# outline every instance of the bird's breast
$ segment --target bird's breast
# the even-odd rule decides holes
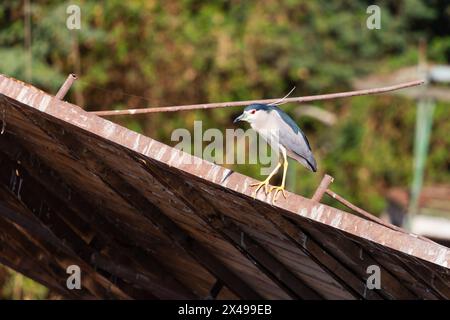
[[[262,128],[260,128],[256,125],[252,124],[251,126],[253,130],[255,130],[260,136],[262,138],[274,149],[277,150],[280,148],[279,139],[279,133],[278,129],[274,128],[273,128],[269,125]]]

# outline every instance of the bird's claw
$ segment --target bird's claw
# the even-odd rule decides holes
[[[285,189],[284,186],[272,186],[269,191],[270,194],[274,189],[275,191],[272,198],[272,204],[275,204],[276,201],[280,192],[281,192],[283,196],[285,199],[287,198],[285,193]]]
[[[253,192],[253,198],[256,199],[257,194],[260,189],[264,186],[264,189],[266,196],[269,192],[269,181],[267,179],[262,182],[251,184],[250,185],[251,187],[255,187],[256,185],[256,189]]]
[[[287,198],[287,197],[285,193],[285,189],[284,186],[270,186],[269,188],[269,182],[267,179],[262,182],[256,183],[249,185],[252,187],[256,187],[256,188],[253,192],[253,198],[256,199],[257,193],[263,186],[266,196],[271,193],[275,190],[275,191],[272,198],[272,204],[274,204],[278,198],[280,191],[285,199]]]

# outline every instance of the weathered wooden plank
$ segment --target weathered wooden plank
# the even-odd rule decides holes
[[[2,230],[2,234],[0,248],[0,263],[12,269],[17,271],[30,278],[40,283],[61,296],[69,298],[77,295],[70,294],[66,288],[56,281],[57,277],[53,275],[53,271],[48,268],[38,258],[40,255],[39,251],[27,252],[16,244],[16,242],[22,244],[29,239],[21,238],[19,232],[15,231],[13,239],[9,234],[10,230],[15,230],[15,225],[5,220],[0,219],[0,229]]]
[[[71,293],[65,286],[65,281],[63,281],[67,276],[58,263],[56,257],[51,255],[42,245],[40,245],[21,228],[16,224],[0,215],[0,228],[3,238],[7,244],[1,248],[2,258],[10,257],[10,261],[15,265],[21,266],[27,262],[32,262],[33,266],[33,270],[26,268],[21,268],[24,274],[33,278],[36,273],[44,278],[46,283],[51,283],[50,288],[54,287],[58,288],[60,292],[64,292],[66,296],[70,296],[78,298],[93,298],[97,297],[84,287],[82,292],[76,291]]]
[[[93,234],[102,239],[101,242],[114,250],[114,254],[110,258],[113,264],[126,260],[143,273],[154,281],[154,286],[146,288],[151,290],[153,295],[165,299],[173,298],[184,299],[191,299],[196,297],[176,279],[162,266],[155,260],[150,259],[149,254],[145,255],[145,268],[134,265],[134,261],[142,260],[142,253],[139,258],[135,257],[125,257],[129,251],[121,247],[109,236],[107,232],[117,233],[117,230],[98,228],[94,231],[90,226],[96,226],[95,219],[86,219],[90,222],[85,222],[75,231],[70,225],[79,225],[82,217],[86,218],[86,213],[93,213],[90,206],[84,210],[77,210],[77,213],[73,212],[82,201],[78,202],[79,198],[72,192],[73,206],[68,207],[57,197],[62,188],[61,183],[56,179],[53,171],[48,168],[42,168],[47,175],[39,180],[39,175],[35,172],[35,176],[31,176],[27,170],[33,168],[27,159],[27,152],[22,149],[18,161],[19,165],[14,161],[2,162],[2,170],[0,170],[0,178],[2,172],[18,171],[22,180],[27,182],[21,188],[22,199],[33,212],[37,212],[38,218],[75,252],[89,264],[93,255],[99,255],[81,239],[87,238],[92,241]],[[39,207],[44,202],[49,206],[43,213]],[[40,190],[39,199],[35,197],[35,190]],[[88,232],[88,235],[80,238],[80,232]],[[4,141],[3,136],[0,140],[0,147]],[[48,192],[47,186],[51,188],[53,193]],[[8,151],[10,152],[13,146],[9,145]],[[42,185],[37,181],[41,181],[47,185]],[[103,252],[107,247],[100,248]],[[168,289],[162,290],[163,285]],[[18,148],[17,144],[13,147]],[[103,222],[102,227],[106,225]]]
[[[385,249],[377,245],[364,244],[369,249],[370,253],[377,261],[381,261],[386,268],[396,277],[400,279],[404,285],[408,287],[411,291],[417,293],[415,294],[424,299],[450,299],[450,291],[449,282],[442,279],[437,272],[435,272],[431,269],[424,266],[421,261],[415,261],[415,263],[410,265],[404,261],[401,253],[395,253],[387,254]]]
[[[31,213],[24,215],[19,214],[11,210],[0,203],[0,215],[4,218],[18,225],[25,230],[32,237],[39,239],[39,246],[50,246],[46,251],[55,253],[55,258],[60,268],[60,279],[64,282],[67,278],[66,269],[70,264],[78,265],[84,272],[84,277],[82,277],[82,285],[96,297],[104,297],[111,294],[118,298],[127,299],[131,298],[114,285],[110,283],[101,276],[95,274],[88,264],[85,263],[69,248],[64,244],[48,229],[44,227],[38,222],[31,218]],[[0,199],[7,197],[9,201],[16,201],[10,193],[0,185]],[[20,211],[25,212],[26,208]]]
[[[70,153],[76,154],[84,164],[87,169],[100,175],[101,179],[120,197],[134,207],[154,224],[165,231],[165,232],[173,241],[187,252],[209,271],[222,281],[232,290],[241,297],[247,299],[255,299],[260,297],[253,289],[246,285],[244,281],[227,268],[201,245],[188,235],[162,212],[145,198],[140,192],[122,178],[111,168],[104,164],[104,162],[98,159],[94,150],[89,150],[86,146],[82,147],[82,143],[72,136],[66,135],[57,127],[52,123],[44,119],[32,118],[33,123],[49,136],[56,141],[60,141],[66,147]]]
[[[125,250],[134,252],[137,247],[149,248],[148,249],[143,257],[147,256],[151,251],[159,261],[167,262],[162,271],[167,274],[175,271],[177,275],[182,271],[185,266],[189,268],[190,272],[198,274],[199,278],[193,277],[188,277],[184,276],[185,283],[189,283],[189,286],[195,289],[202,296],[209,285],[205,286],[204,283],[209,280],[205,276],[205,272],[199,272],[200,266],[198,265],[194,266],[186,261],[188,257],[183,251],[177,250],[177,246],[170,245],[157,242],[156,243],[152,243],[158,235],[149,232],[146,236],[151,241],[139,242],[139,245],[133,242],[136,234],[131,232],[120,232],[119,236],[116,229],[110,233],[104,231],[103,234],[111,234],[122,237],[123,239],[122,243],[126,244],[127,248]],[[147,266],[147,268],[151,266],[149,263],[148,259],[143,259],[141,265]],[[71,193],[71,198],[74,202],[78,200],[73,193]],[[111,216],[115,216],[115,212],[111,211],[105,212]],[[95,211],[85,209],[87,214],[95,213]],[[173,262],[169,262],[167,252],[171,252],[170,259]],[[134,253],[132,259],[135,260],[137,259],[136,253]],[[161,280],[165,279],[168,277],[161,277]],[[118,230],[122,229],[116,226]],[[171,259],[177,256],[177,259]],[[97,209],[102,210],[99,206]],[[119,226],[123,226],[120,222]],[[202,287],[206,288],[203,291]]]
[[[63,178],[64,182],[55,181],[56,194],[61,193],[64,201],[70,200],[78,203],[80,199],[74,190],[82,184],[83,188],[83,197],[88,199],[91,206],[82,206],[84,213],[95,216],[98,212],[101,216],[113,218],[110,222],[113,226],[112,230],[105,231],[104,234],[118,235],[116,231],[120,231],[121,242],[128,247],[144,247],[146,252],[152,252],[158,260],[164,262],[164,272],[174,272],[178,276],[201,296],[205,295],[213,280],[207,271],[198,264],[194,265],[188,261],[191,257],[181,250],[168,238],[151,224],[133,209],[132,215],[120,216],[118,210],[129,210],[121,204],[110,206],[111,202],[119,203],[108,195],[109,187],[102,183],[94,187],[102,192],[96,195],[88,194],[93,186],[86,185],[93,179],[99,179],[86,168],[82,171],[75,167],[64,168],[70,165],[70,161],[75,161],[71,157],[65,156],[66,160],[58,158],[55,154],[65,152],[65,150],[52,150],[48,156],[49,150],[42,151],[41,140],[50,140],[47,136],[42,138],[36,128],[33,135],[29,136],[30,140],[25,142],[26,146],[33,154],[31,162],[35,161],[35,155],[39,155],[54,169],[64,172]],[[21,130],[10,125],[16,140],[21,139],[24,134]],[[187,276],[183,268],[188,265],[190,272],[196,275]],[[83,178],[79,180],[72,180],[75,168],[75,175]],[[72,189],[66,189],[65,182],[70,183]],[[140,230],[133,230],[126,227],[133,227],[138,226]],[[172,252],[169,260],[167,256],[167,252]],[[43,164],[37,160],[39,169]],[[53,178],[54,171],[48,171]],[[76,161],[77,165],[81,166],[80,161]],[[64,165],[58,165],[62,160]],[[54,186],[49,180],[49,185]],[[40,148],[32,148],[37,145]],[[64,187],[58,190],[58,186]],[[89,223],[95,223],[95,219]],[[107,202],[103,201],[106,197]]]
[[[418,299],[418,297],[406,287],[385,268],[384,268],[382,264],[371,257],[365,250],[363,246],[361,246],[354,242],[350,241],[341,235],[340,236],[332,235],[326,230],[317,225],[317,223],[304,223],[300,224],[300,227],[313,237],[317,239],[320,239],[323,246],[333,251],[335,257],[338,259],[356,274],[363,279],[368,279],[367,267],[371,265],[376,265],[380,267],[381,272],[383,279],[381,283],[381,289],[377,291],[386,299]],[[294,223],[298,223],[299,222],[290,220]]]
[[[375,299],[381,299],[380,295],[375,291],[371,291],[367,292],[364,281],[356,276],[350,269],[329,253],[329,251],[318,243],[312,236],[308,234],[297,225],[293,224],[282,216],[266,208],[264,208],[258,203],[254,208],[268,220],[272,222],[279,230],[285,234],[307,255],[313,260],[326,272],[331,275],[345,288],[356,297],[360,298]]]
[[[224,215],[219,212],[215,207],[206,201],[201,197],[196,190],[186,183],[182,187],[174,182],[178,179],[171,173],[159,174],[156,170],[152,170],[149,166],[145,166],[152,176],[156,178],[179,197],[183,199],[187,205],[211,227],[231,242],[249,258],[255,261],[261,271],[267,275],[289,294],[295,298],[310,299],[321,299],[322,297],[307,284],[293,274],[290,270],[271,255],[252,238],[241,230]]]

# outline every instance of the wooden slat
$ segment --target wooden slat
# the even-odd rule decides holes
[[[382,261],[384,266],[388,268],[393,275],[401,279],[402,283],[406,286],[413,292],[424,299],[450,299],[450,285],[449,281],[444,281],[439,274],[435,272],[431,269],[424,266],[422,261],[417,261],[413,264],[406,263],[401,254],[387,254],[385,249],[376,245],[366,245],[366,247],[370,247],[370,254],[379,261]]]
[[[333,250],[334,256],[342,262],[356,274],[363,279],[367,279],[368,275],[366,271],[369,265],[376,265],[380,267],[381,273],[383,280],[381,283],[381,290],[376,290],[386,299],[417,299],[419,298],[406,287],[385,268],[383,266],[380,262],[374,259],[365,251],[364,247],[359,245],[355,242],[349,241],[343,236],[334,236],[319,226],[315,223],[299,223],[300,227],[307,232],[313,237],[322,241],[322,245]],[[299,222],[290,220],[294,223],[298,223]]]
[[[72,297],[85,298],[87,294],[89,297],[96,298],[87,292],[82,296],[75,293],[70,293],[62,284],[57,281],[58,278],[48,266],[49,265],[44,265],[40,259],[42,256],[38,248],[34,246],[32,252],[24,249],[23,246],[28,244],[29,239],[20,233],[14,224],[0,218],[0,228],[2,231],[0,250],[0,263],[12,269],[17,271],[30,278],[40,283],[56,293],[64,297]]]
[[[102,180],[120,197],[134,207],[142,214],[165,232],[173,241],[187,252],[216,277],[225,283],[231,290],[244,299],[256,299],[261,297],[241,279],[226,267],[202,246],[189,236],[162,212],[145,198],[139,191],[129,184],[116,173],[114,169],[107,166],[96,155],[94,150],[84,149],[80,151],[81,142],[68,135],[62,134],[61,130],[52,123],[43,119],[33,118],[33,123],[49,136],[56,141],[60,141],[67,149],[71,153],[77,155],[84,164],[88,170],[99,173]]]
[[[164,273],[172,272],[200,296],[206,295],[214,279],[200,264],[196,264],[192,258],[176,245],[157,228],[133,208],[129,209],[114,198],[109,198],[109,186],[105,185],[97,176],[90,171],[85,169],[81,170],[74,166],[68,169],[63,166],[70,166],[73,161],[82,169],[82,162],[63,154],[66,149],[61,147],[57,150],[42,148],[42,141],[46,140],[46,146],[51,146],[52,140],[47,135],[42,136],[40,129],[34,127],[26,142],[21,141],[32,154],[31,162],[37,165],[38,170],[52,168],[62,172],[61,179],[54,181],[55,193],[60,193],[64,201],[78,201],[84,198],[91,205],[86,205],[85,201],[80,203],[85,204],[81,207],[88,216],[98,215],[108,218],[106,222],[112,224],[112,228],[107,229],[102,233],[121,237],[128,250],[133,250],[137,247],[144,248],[146,252],[150,252],[160,261],[164,263]],[[10,123],[8,133],[14,134],[16,139],[21,140],[25,134],[21,130]],[[83,188],[83,196],[77,198],[76,188]],[[62,179],[66,180],[72,186],[68,189]],[[43,158],[48,164],[47,168],[40,162]],[[90,188],[96,188],[97,194],[93,195]],[[127,211],[126,216],[120,210],[132,210],[131,214]],[[47,172],[53,177],[55,172],[51,170]],[[184,272],[185,266],[189,267],[189,273]],[[50,188],[53,184],[50,178],[44,180],[49,180]],[[63,156],[67,159],[59,159],[59,155]],[[92,179],[96,179],[96,184],[92,184]],[[13,114],[15,118],[20,119],[17,114]],[[43,157],[37,160],[36,155]],[[166,252],[171,252],[169,258]],[[89,222],[94,224],[96,219]],[[106,226],[101,226],[102,231]],[[13,112],[9,112],[10,118]],[[139,229],[131,229],[127,227],[131,227]],[[62,187],[58,191],[58,186]],[[140,262],[147,263],[145,260]]]
[[[330,253],[326,248],[318,243],[312,236],[308,234],[297,225],[293,224],[282,216],[257,204],[254,208],[269,221],[270,221],[282,232],[286,235],[308,256],[313,260],[326,272],[332,276],[345,288],[356,297],[370,299],[381,299],[380,295],[375,291],[367,291],[364,280],[356,276],[351,269],[350,269],[333,256]]]
[[[59,241],[49,230],[44,228],[40,225],[27,217],[19,214],[11,210],[0,203],[0,215],[5,219],[18,225],[25,231],[30,233],[31,237],[39,239],[39,246],[41,246],[45,243],[49,247],[45,252],[53,252],[59,256],[55,261],[59,266],[54,270],[58,272],[58,278],[61,283],[64,283],[68,276],[66,273],[66,267],[72,264],[80,266],[81,269],[85,271],[82,280],[82,287],[87,289],[94,297],[102,297],[113,296],[117,298],[127,299],[130,298],[118,288],[99,275],[92,276],[93,273],[90,267],[70,252],[66,246],[62,245]],[[0,195],[4,199],[8,192],[3,189]]]
[[[151,290],[154,296],[158,296],[162,299],[191,299],[195,296],[154,259],[150,259],[149,254],[145,254],[145,268],[133,264],[141,259],[127,255],[128,250],[120,247],[112,238],[108,236],[108,232],[112,232],[110,227],[104,230],[96,223],[97,219],[90,219],[80,227],[74,230],[70,225],[79,223],[89,212],[92,218],[93,211],[91,206],[83,208],[86,210],[77,210],[77,214],[71,210],[83,202],[74,194],[71,195],[74,205],[68,208],[58,197],[58,191],[63,190],[60,181],[52,170],[48,168],[40,160],[40,169],[47,173],[41,180],[46,186],[40,185],[38,174],[34,172],[35,176],[29,175],[28,168],[33,172],[33,167],[27,158],[27,152],[16,144],[15,146],[9,145],[0,154],[6,150],[11,154],[16,148],[20,155],[18,161],[20,165],[10,160],[9,164],[3,160],[1,172],[9,172],[17,170],[20,174],[22,180],[27,182],[21,188],[22,198],[27,204],[31,211],[40,211],[39,206],[44,202],[53,209],[38,213],[37,217],[63,241],[68,245],[88,263],[93,255],[98,256],[98,252],[89,247],[79,236],[81,230],[90,234],[96,233],[96,237],[100,237],[105,245],[113,248],[114,253],[110,258],[110,265],[120,264],[120,260],[130,263],[146,277],[150,277],[155,285],[143,289]],[[5,146],[5,140],[2,136],[0,140],[0,146]],[[40,190],[39,199],[34,197],[36,190]],[[90,225],[97,226],[96,231],[90,229]],[[135,280],[135,285],[143,284],[139,280]],[[48,186],[52,189],[53,193],[48,192]],[[100,226],[105,226],[104,221]],[[101,262],[105,259],[100,257]],[[117,233],[116,229],[112,233]],[[104,246],[101,250],[105,250]],[[92,238],[86,235],[87,238]]]
[[[176,182],[177,178],[171,173],[159,174],[157,170],[152,170],[150,166],[146,166],[148,172],[173,192],[180,198],[184,199],[185,203],[199,216],[209,225],[220,234],[230,241],[250,259],[254,260],[258,267],[284,290],[289,294],[295,298],[308,299],[321,299],[322,297],[304,282],[293,274],[290,270],[271,255],[257,242],[247,234],[241,230],[224,215],[219,212],[209,203],[193,188],[185,183],[182,188]]]

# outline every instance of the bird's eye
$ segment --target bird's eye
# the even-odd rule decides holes
[[[250,111],[251,114],[255,114],[256,110],[254,109]]]

